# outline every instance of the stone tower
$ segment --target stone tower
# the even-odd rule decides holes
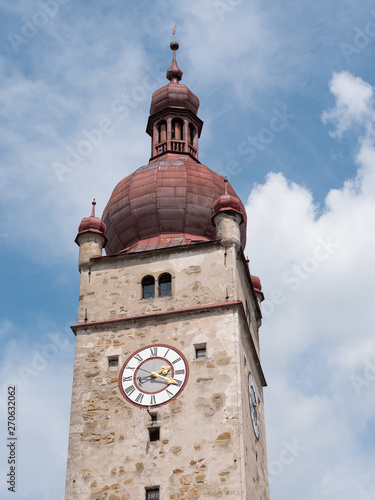
[[[176,62],[177,42],[172,42],[173,60],[167,72],[169,84],[153,93],[147,132],[151,137],[151,157],[149,163],[122,180],[115,188],[101,219],[92,214],[81,221],[76,241],[80,247],[79,268],[81,274],[78,323],[72,327],[76,337],[76,345],[66,488],[66,499],[149,500],[226,498],[269,500],[263,401],[263,388],[266,384],[260,361],[258,332],[261,322],[260,306],[263,296],[259,279],[251,275],[243,251],[246,241],[246,211],[228,181],[198,161],[198,141],[203,124],[197,115],[200,100],[181,81],[182,73]],[[103,246],[108,254],[102,257]]]

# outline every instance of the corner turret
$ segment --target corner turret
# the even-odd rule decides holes
[[[89,268],[91,257],[102,256],[102,250],[105,246],[107,242],[107,238],[104,234],[105,230],[105,224],[101,219],[95,216],[95,207],[96,203],[94,198],[92,205],[92,212],[90,217],[83,218],[79,226],[78,231],[75,241],[80,248],[79,255],[79,271]]]

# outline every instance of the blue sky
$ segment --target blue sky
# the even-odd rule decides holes
[[[79,221],[90,213],[92,197],[97,199],[97,211],[100,215],[117,181],[149,161],[150,141],[145,132],[152,92],[166,83],[165,72],[171,61],[170,43],[172,24],[177,23],[178,63],[184,73],[183,80],[200,99],[199,117],[205,122],[200,141],[200,161],[228,178],[248,209],[248,254],[253,274],[260,276],[265,294],[264,321],[261,331],[263,365],[269,387],[264,391],[272,500],[373,499],[375,495],[374,464],[375,379],[374,298],[375,208],[375,109],[374,104],[375,8],[370,0],[295,1],[198,0],[145,2],[61,0],[19,0],[0,6],[1,43],[0,54],[0,198],[1,212],[0,243],[2,273],[0,331],[1,429],[5,429],[6,385],[17,384],[19,393],[18,500],[63,499],[75,338],[68,326],[76,322],[79,278],[78,249],[74,242]],[[6,452],[3,445],[0,455],[0,498],[11,498],[5,488]],[[81,145],[88,135],[95,144],[86,152]]]

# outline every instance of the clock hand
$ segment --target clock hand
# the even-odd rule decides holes
[[[174,384],[178,385],[177,382],[175,382],[173,378],[168,378],[161,375],[157,372],[151,372],[151,377],[155,377],[160,378],[167,381],[169,385],[170,384]]]
[[[151,375],[143,377],[137,377],[138,381],[138,383],[140,386],[144,383],[149,379],[151,378]]]
[[[170,370],[170,367],[168,366],[163,365],[160,370],[153,372],[152,373],[158,374],[162,373],[163,375],[167,375],[169,370]]]
[[[146,370],[143,368],[138,368],[137,372],[138,371],[143,371],[147,373],[151,374],[151,372],[147,370]]]

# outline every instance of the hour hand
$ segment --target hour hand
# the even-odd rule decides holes
[[[168,384],[177,384],[174,380],[173,378],[168,378],[161,375],[157,372],[151,372],[151,377],[158,378],[160,378],[168,382]]]
[[[170,370],[170,367],[168,366],[162,365],[164,366],[161,366],[160,370],[153,372],[151,373],[158,374],[167,375]]]

